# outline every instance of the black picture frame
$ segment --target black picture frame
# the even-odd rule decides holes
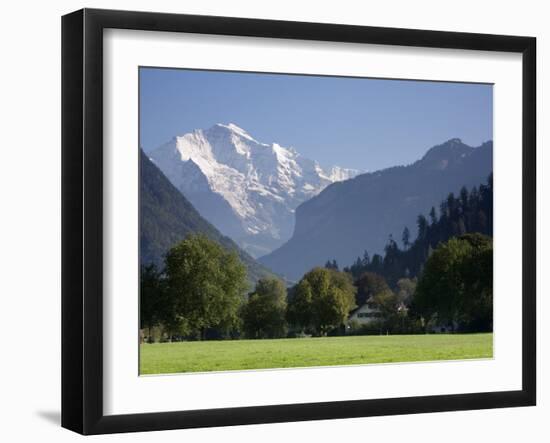
[[[536,38],[525,37],[433,31],[189,15],[85,9],[63,16],[62,21],[62,426],[82,434],[94,434],[328,419],[525,406],[536,405]],[[291,404],[107,416],[103,412],[102,270],[103,264],[103,146],[103,30],[108,28],[324,41],[509,52],[522,54],[523,74],[522,121],[523,195],[522,272],[522,390],[493,392],[299,404]]]

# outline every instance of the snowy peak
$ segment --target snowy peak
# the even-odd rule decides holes
[[[354,177],[359,174],[359,171],[352,169],[342,168],[338,166],[333,166],[330,171],[329,176],[328,174],[328,179],[333,182],[343,181]]]
[[[290,238],[294,225],[294,211],[298,205],[321,192],[329,184],[354,177],[359,171],[334,166],[325,170],[315,161],[302,156],[294,148],[287,148],[275,143],[260,143],[245,130],[233,123],[225,124],[219,123],[205,130],[199,129],[175,138],[151,152],[151,157],[168,178],[198,208],[200,213],[225,234],[230,236],[255,256],[267,253]],[[227,225],[227,220],[221,220],[219,205],[229,205],[235,219]],[[217,194],[209,197],[207,206],[204,196],[210,193]]]
[[[219,123],[214,126],[216,127],[223,128],[224,128],[230,131],[234,134],[252,141],[256,142],[246,131],[235,124],[234,123],[230,123],[226,125]]]

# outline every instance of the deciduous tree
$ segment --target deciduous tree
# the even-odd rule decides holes
[[[447,242],[438,246],[428,260],[424,271],[417,286],[414,299],[414,310],[421,315],[427,322],[436,315],[439,322],[456,325],[464,329],[487,330],[492,330],[492,238],[479,234],[468,234],[457,238],[452,238]]]
[[[371,272],[364,272],[355,282],[355,286],[357,287],[356,300],[357,305],[360,306],[366,302],[369,298],[379,293],[390,289],[385,279],[381,275]]]
[[[243,307],[241,312],[243,323],[243,328],[246,335],[251,338],[276,338],[286,336],[286,320],[285,318],[287,305],[286,296],[286,288],[283,282],[276,278],[265,278],[259,280],[254,291],[249,297],[247,302]]]
[[[215,327],[224,330],[228,330],[235,326],[238,319],[238,313],[247,285],[246,270],[235,252],[228,252],[217,243],[202,235],[191,235],[171,249],[165,258],[167,287],[174,304],[174,314],[188,325],[191,330],[199,331],[204,339],[206,329]]]
[[[289,302],[289,319],[295,324],[305,329],[310,328],[316,335],[325,335],[331,330],[344,324],[350,311],[355,305],[355,291],[350,274],[332,269],[320,268],[315,268],[304,276],[295,288]]]

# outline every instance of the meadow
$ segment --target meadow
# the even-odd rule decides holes
[[[140,375],[237,370],[347,365],[381,363],[427,361],[491,358],[493,354],[493,333],[481,333],[479,334],[451,334],[362,336],[249,340],[199,341],[146,344],[140,346]]]

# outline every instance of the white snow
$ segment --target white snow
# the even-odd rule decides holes
[[[218,194],[224,198],[241,221],[244,231],[252,235],[265,234],[284,241],[289,238],[280,238],[283,231],[285,237],[290,237],[294,222],[294,210],[298,205],[316,195],[332,182],[349,179],[361,172],[336,166],[325,170],[316,162],[300,155],[295,149],[283,147],[276,143],[271,144],[261,143],[256,140],[242,128],[233,123],[217,124],[206,130],[199,129],[175,138],[153,151],[151,157],[172,183],[184,194],[208,189]]]

